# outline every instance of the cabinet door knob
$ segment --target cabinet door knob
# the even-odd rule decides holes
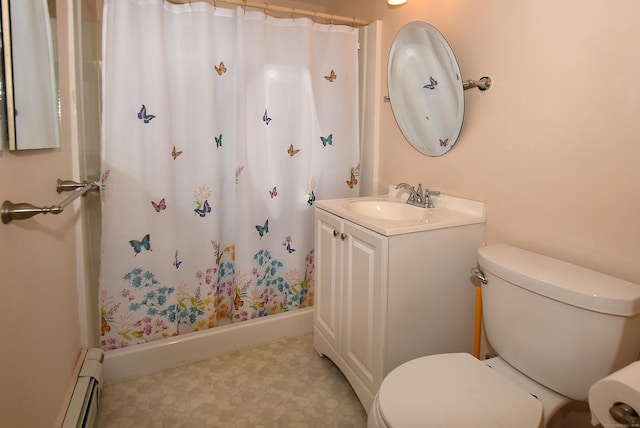
[[[338,236],[339,232],[337,230],[333,230],[333,235],[334,237]]]
[[[343,233],[341,235],[341,240],[343,240],[343,241],[347,238],[347,234]]]

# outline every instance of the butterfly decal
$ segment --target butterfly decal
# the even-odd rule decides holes
[[[174,160],[184,152],[182,151],[177,151],[175,146],[173,146],[172,152],[171,154]]]
[[[166,209],[166,205],[165,200],[164,198],[157,203],[152,200],[151,203],[155,210],[158,213]]]
[[[256,225],[255,227],[259,234],[260,238],[261,239],[265,234],[269,232],[268,225],[268,219],[267,219],[264,224],[263,226],[259,225]]]
[[[287,236],[282,244],[285,247],[289,254],[294,253],[292,252],[297,251],[291,247],[291,236]]]
[[[432,77],[430,77],[430,83],[427,84],[423,86],[423,88],[431,90],[434,90],[436,86],[439,83]]]
[[[269,190],[270,197],[273,199],[278,193],[277,194],[277,189],[275,185],[273,188],[273,190]]]
[[[346,182],[349,187],[352,188],[355,186],[353,185],[357,185],[358,181],[352,169],[350,180],[347,180]]]
[[[268,118],[267,109],[265,109],[265,112],[262,119],[265,123],[266,125],[270,125],[269,124],[272,119],[273,118],[269,117]]]
[[[212,245],[214,246],[216,258],[216,266],[220,266],[220,263],[224,253],[228,253],[230,256],[232,261],[235,261],[235,245],[231,245],[227,247],[225,247],[223,251],[219,251],[219,244],[213,241],[211,241]]]
[[[300,152],[300,149],[294,149],[293,145],[292,143],[288,149],[288,154],[292,157],[299,152]]]
[[[221,61],[219,66],[214,66],[215,69],[218,75],[222,75],[222,74],[226,73],[227,69],[223,61],[222,63]]]
[[[324,76],[324,78],[330,82],[333,82],[337,77],[333,69],[332,69],[329,76]]]
[[[444,140],[440,139],[439,138],[440,146],[442,147],[446,147],[448,144],[448,138]]]
[[[325,147],[328,145],[333,145],[332,142],[332,134],[331,134],[326,138],[322,136],[320,138],[322,142],[324,148]]]
[[[179,262],[178,257],[178,250],[175,251],[175,256],[173,264],[176,268],[177,269],[179,268],[183,261],[180,260]]]
[[[219,137],[215,137],[214,135],[216,146],[216,148],[222,147],[223,145],[222,138],[222,134],[220,134]]]
[[[146,106],[143,104],[140,110],[137,115],[138,119],[139,119],[143,120],[145,124],[148,124],[151,120],[155,118],[157,116],[153,115],[147,114]]]
[[[312,192],[308,195],[308,199],[307,201],[308,205],[312,206],[314,201],[316,200],[315,192],[314,191],[310,191]]]
[[[211,212],[211,207],[208,202],[208,200],[205,200],[203,205],[201,205],[198,201],[198,207],[193,212],[201,217],[205,217],[206,215],[207,214]]]
[[[110,331],[111,329],[108,323],[106,318],[106,314],[104,310],[102,310],[101,319],[101,336],[102,336],[106,335],[104,334]]]
[[[242,300],[241,300],[239,291],[236,291],[235,293],[234,302],[234,306],[235,310],[237,310],[244,305],[244,301]]]
[[[150,236],[151,235],[147,234],[143,237],[142,241],[132,240],[128,241],[133,248],[136,256],[140,253],[143,248],[148,251],[152,251],[150,245]]]

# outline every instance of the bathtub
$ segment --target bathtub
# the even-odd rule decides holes
[[[203,360],[227,353],[260,345],[284,338],[313,333],[313,308],[309,307],[290,312],[283,313],[186,334],[120,349],[106,351],[104,359],[104,383],[110,383],[151,373]]]

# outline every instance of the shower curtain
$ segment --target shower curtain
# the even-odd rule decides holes
[[[103,221],[100,297],[103,349],[113,349],[313,305],[313,208],[314,200],[357,196],[359,171],[358,146],[357,30],[349,27],[319,24],[305,18],[273,18],[261,12],[219,8],[203,2],[176,5],[157,0],[106,0],[104,15],[103,56],[102,191]]]

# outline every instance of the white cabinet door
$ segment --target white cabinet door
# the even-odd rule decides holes
[[[315,255],[316,259],[315,270],[315,294],[314,298],[315,314],[315,327],[339,355],[342,349],[342,304],[343,298],[342,275],[342,219],[338,217],[320,210],[315,210],[316,214],[315,229]]]
[[[342,354],[347,362],[370,391],[376,391],[382,380],[382,361],[383,357],[382,346],[384,334],[383,328],[385,317],[383,287],[386,276],[387,254],[386,237],[356,225],[348,221],[344,221],[343,230],[343,281],[344,287],[343,320],[343,349]]]

